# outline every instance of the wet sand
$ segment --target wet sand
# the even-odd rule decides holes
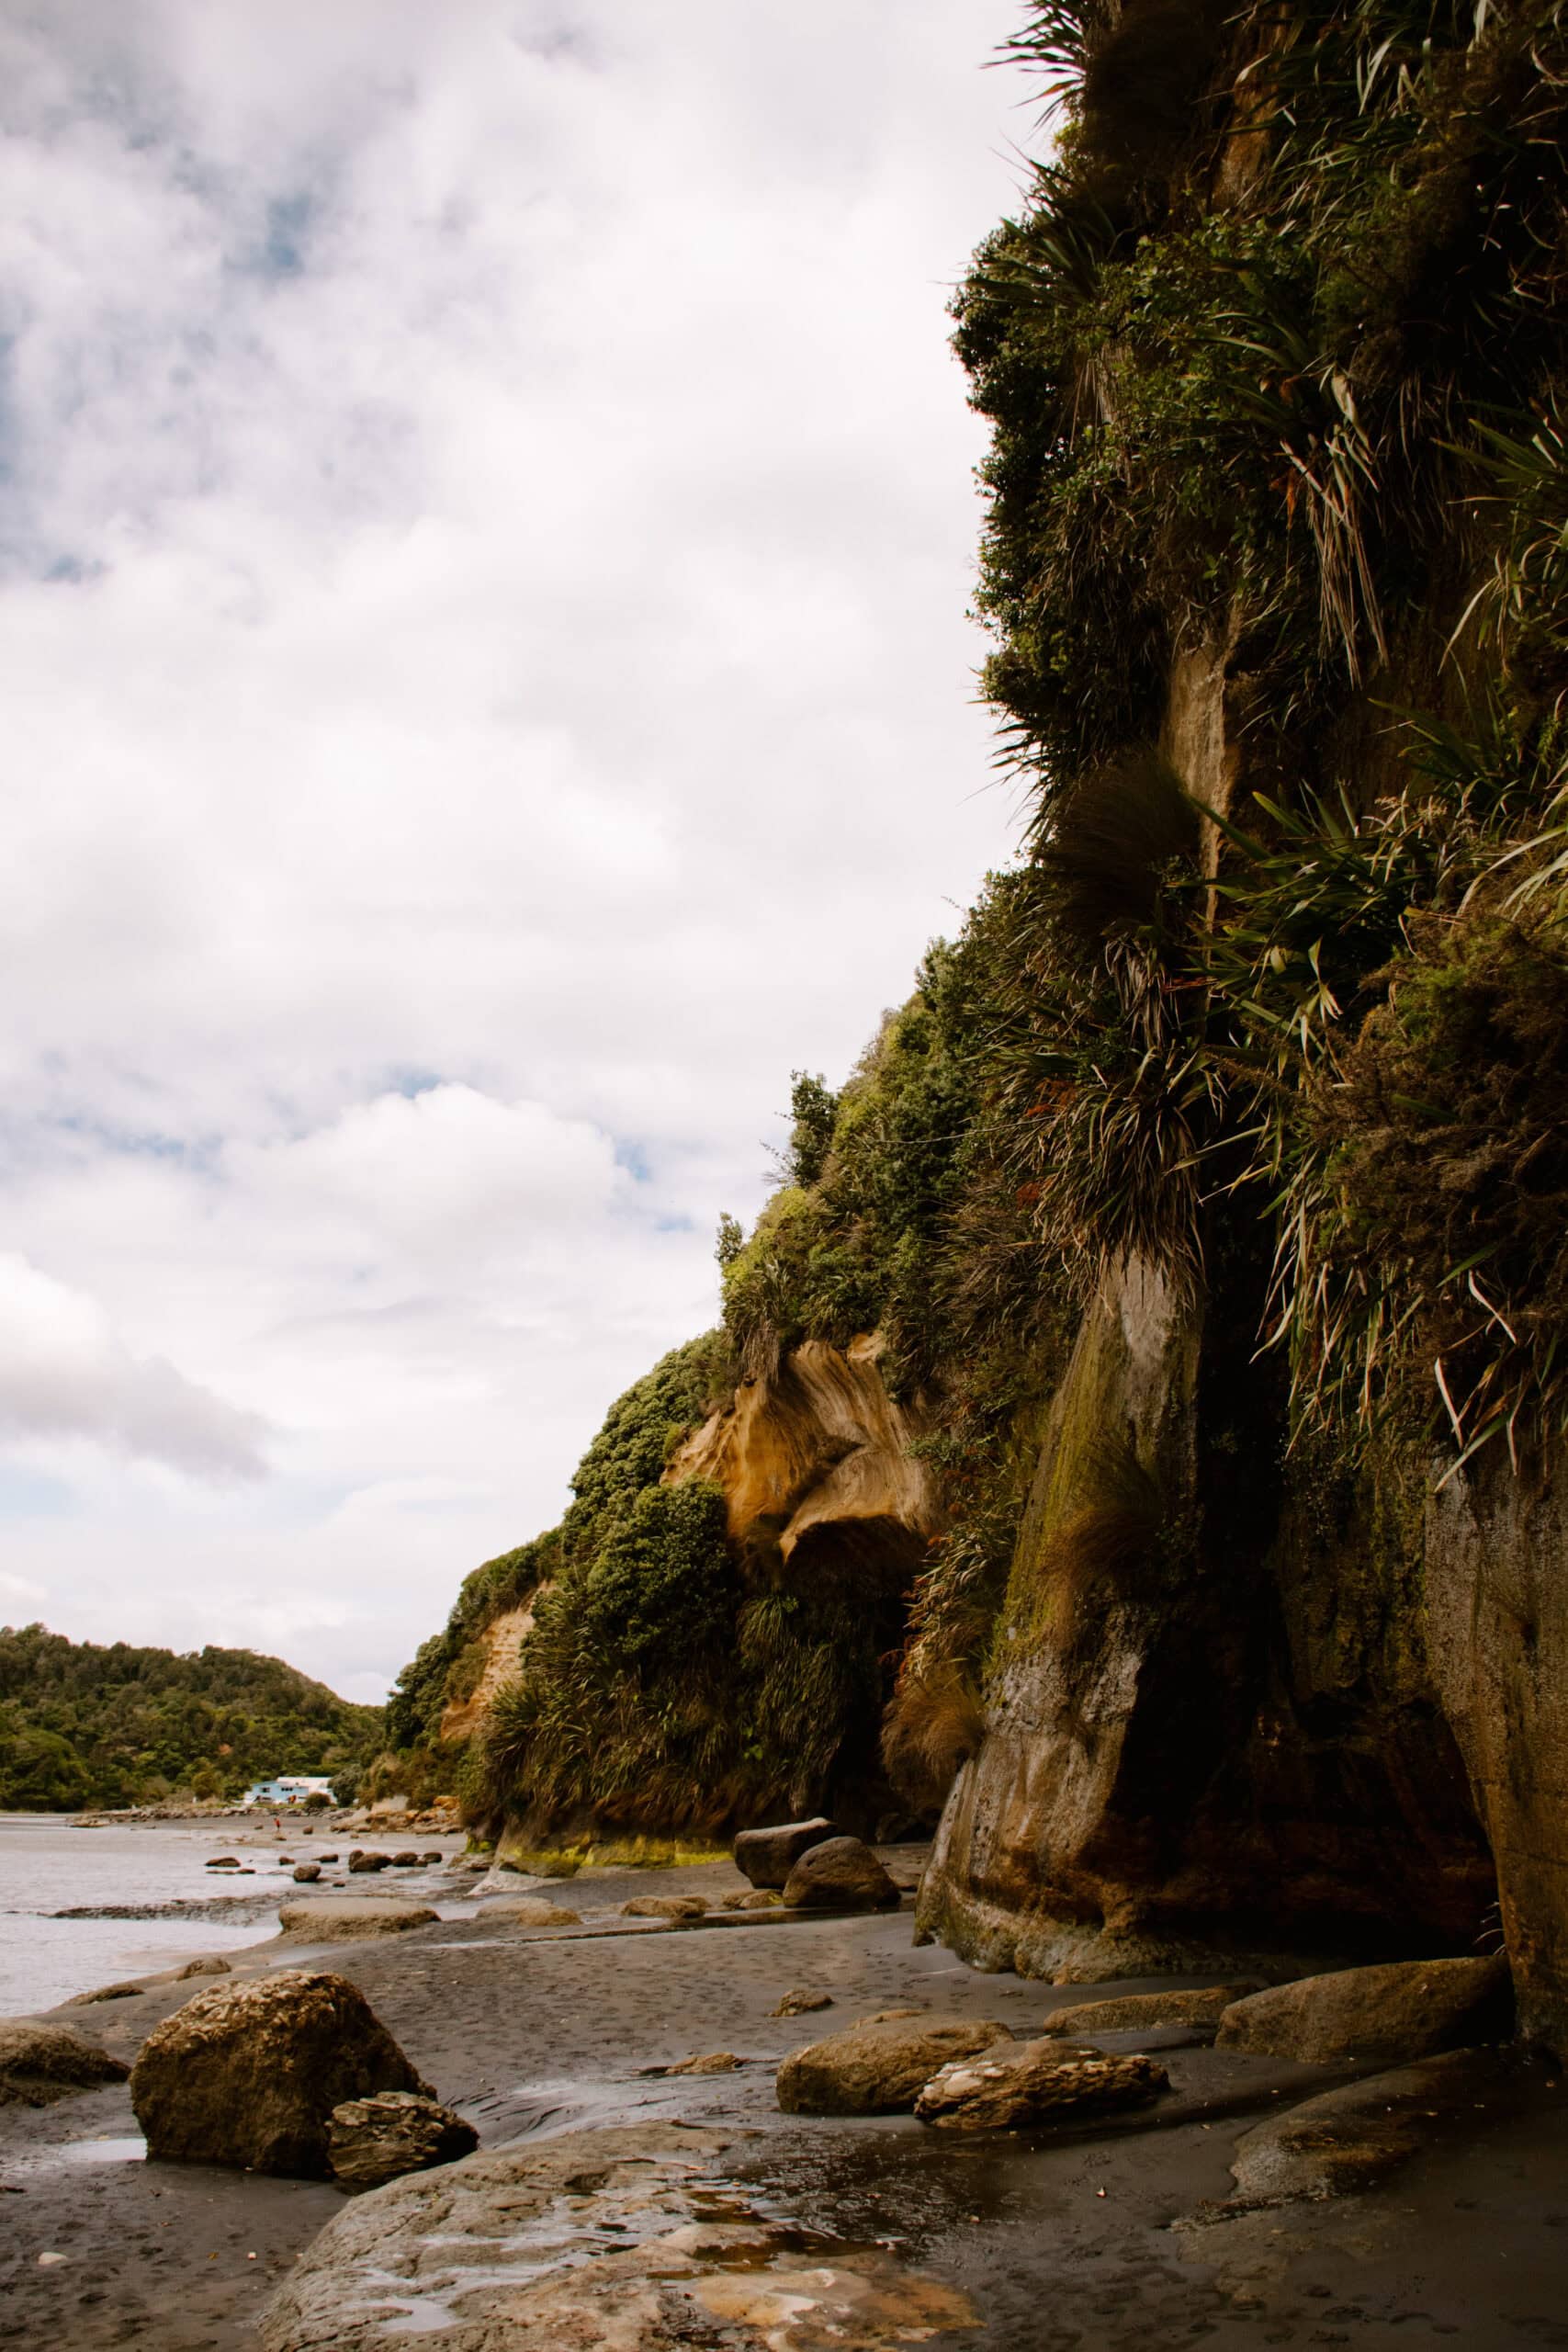
[[[1051,2008],[1092,1994],[974,1973],[939,1947],[914,1948],[909,1915],[817,1920],[754,1914],[688,1928],[634,1926],[606,1916],[634,1893],[727,1892],[739,1883],[728,1865],[674,1871],[592,1871],[550,1892],[588,1917],[585,1931],[521,1930],[466,1916],[388,1939],[305,1950],[277,1942],[231,1960],[237,1968],[326,1964],[357,1982],[423,2075],[477,2124],[485,2146],[592,2125],[676,2116],[726,2133],[725,2169],[804,2228],[895,2251],[967,2292],[981,2324],[950,2340],[995,2352],[1146,2352],[1198,2342],[1241,2352],[1266,2346],[1568,2347],[1568,2098],[1545,2070],[1526,2070],[1464,2142],[1436,2147],[1367,2197],[1173,2228],[1227,2194],[1233,2141],[1260,2111],[1341,2079],[1330,2071],[1229,2056],[1168,2041],[1173,2098],[1093,2136],[934,2134],[907,2119],[813,2120],[779,2115],[773,2071],[785,2052],[868,2012],[908,2003],[999,2019],[1024,2034]],[[0,2109],[0,2187],[23,2193],[0,2195],[0,2342],[44,2341],[71,2352],[136,2343],[153,2352],[255,2352],[254,2321],[272,2287],[343,2202],[335,2188],[138,2161],[128,2093],[118,2086],[36,2110]],[[188,1984],[61,2012],[128,2058],[152,2024],[197,1989]],[[732,2074],[669,2079],[649,2069],[722,2048],[746,2062]],[[830,1993],[831,2009],[782,2019],[768,2014],[793,1984]]]

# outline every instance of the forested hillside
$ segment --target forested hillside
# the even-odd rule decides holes
[[[187,1655],[123,1645],[75,1644],[37,1625],[0,1628],[0,1810],[60,1810],[148,1802],[185,1790],[197,1796],[236,1796],[255,1778],[280,1772],[324,1773],[354,1780],[381,1742],[382,1710],[352,1704],[279,1660],[243,1650],[210,1647]]]

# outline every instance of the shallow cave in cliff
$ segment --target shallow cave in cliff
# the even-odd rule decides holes
[[[908,1611],[914,1581],[929,1564],[927,1540],[891,1515],[828,1521],[809,1525],[796,1535],[784,1570],[784,1589],[808,1623],[837,1627],[847,1680],[853,1679],[839,1726],[839,1737],[813,1801],[854,1834],[889,1838],[930,1834],[937,1811],[919,1812],[889,1782],[880,1758],[880,1731],[908,1632]]]

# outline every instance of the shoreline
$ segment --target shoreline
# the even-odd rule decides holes
[[[1287,2066],[1201,2048],[1180,2034],[1141,2038],[1169,2066],[1174,2092],[1155,2109],[1069,2132],[941,2133],[902,2116],[840,2119],[782,2115],[773,2087],[779,2059],[859,2017],[906,2005],[1000,2021],[1025,2038],[1051,2010],[1093,1997],[1095,1988],[978,1974],[940,1946],[913,1943],[911,1912],[846,1915],[722,1914],[688,1925],[618,1917],[619,1902],[671,1889],[669,1868],[592,1870],[543,1889],[586,1915],[579,1928],[523,1928],[486,1916],[485,1896],[531,1891],[513,1873],[423,1928],[328,1945],[276,1934],[225,1955],[236,1975],[299,1965],[331,1968],[357,1984],[423,2075],[479,2131],[481,2149],[539,2152],[639,2131],[714,2135],[705,2170],[721,2187],[854,2264],[891,2265],[965,2300],[975,2322],[931,2338],[994,2352],[1142,2352],[1189,2340],[1248,2352],[1266,2344],[1519,2347],[1568,2341],[1558,2310],[1568,2268],[1568,2139],[1557,2095],[1524,2071],[1475,2136],[1427,2150],[1384,2188],[1361,2197],[1218,2220],[1236,2138],[1259,2113],[1347,2078],[1344,2069]],[[0,2183],[10,2245],[0,2256],[0,2343],[42,2335],[73,2352],[140,2341],[157,2352],[261,2352],[260,2313],[321,2231],[350,2204],[335,2186],[141,2161],[127,2089],[117,2085],[39,2109],[0,2109]],[[110,2002],[68,2002],[48,2012],[128,2059],[153,2024],[200,1988],[167,1980]],[[728,1864],[682,1867],[677,1883],[715,1902],[741,1882]],[[833,2004],[820,2014],[773,2015],[792,1985],[817,1986]],[[715,2075],[669,2075],[664,2067],[722,2048],[740,2063]],[[1202,1979],[1117,1980],[1110,1995]]]

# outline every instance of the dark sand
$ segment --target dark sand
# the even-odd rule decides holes
[[[872,2010],[911,2003],[999,2018],[1025,2033],[1051,2008],[1092,1995],[971,1973],[939,1947],[913,1948],[908,1911],[889,1917],[813,1920],[760,1915],[697,1928],[525,1931],[464,1917],[395,1938],[313,1949],[308,1963],[336,1968],[357,1982],[419,2068],[493,2146],[525,2134],[663,2114],[721,2126],[732,2135],[725,2166],[807,2228],[885,2243],[968,2292],[983,2325],[950,2340],[986,2352],[1157,2352],[1194,2343],[1247,2352],[1266,2345],[1474,2349],[1568,2346],[1568,2099],[1547,2069],[1523,2069],[1461,2140],[1447,2139],[1365,2198],[1266,2211],[1199,2228],[1170,2227],[1227,2194],[1233,2140],[1261,2111],[1338,2080],[1333,2073],[1215,2053],[1166,2036],[1174,2097],[1095,2137],[933,2134],[906,2119],[807,2121],[777,2113],[773,2069],[786,2052]],[[272,2286],[342,2202],[335,2188],[128,2160],[134,2127],[127,2091],[114,2087],[36,2110],[0,2109],[0,2184],[24,2193],[0,2195],[0,2340],[85,2352],[130,2343],[152,2352],[254,2352],[254,2318]],[[739,1883],[728,1865],[675,1871],[594,1871],[550,1893],[599,1916],[634,1893],[725,1892]],[[63,2012],[128,2058],[152,2024],[201,1987],[191,1984]],[[720,2048],[749,2062],[732,2075],[668,2079],[645,2070]],[[830,1992],[832,2009],[784,2019],[767,2014],[793,1984]],[[236,1965],[296,1964],[305,1954],[274,1942]]]

